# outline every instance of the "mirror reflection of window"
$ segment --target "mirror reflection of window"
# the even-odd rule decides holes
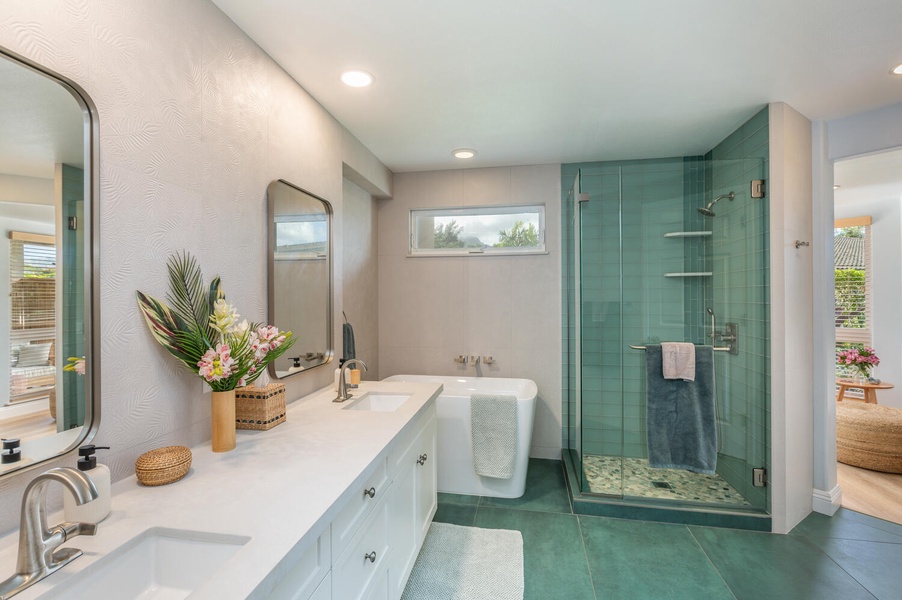
[[[321,259],[327,257],[328,245],[328,225],[325,214],[302,214],[300,215],[279,215],[274,218],[275,230],[275,260],[308,259]]]
[[[56,256],[55,237],[14,231],[9,233],[10,315],[10,384],[8,405],[44,398],[49,402],[56,383],[54,346],[56,342],[55,322],[56,304]]]

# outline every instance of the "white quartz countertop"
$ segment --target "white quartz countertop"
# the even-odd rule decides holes
[[[354,393],[357,397],[368,390],[413,394],[398,410],[391,412],[344,410],[348,403],[332,403],[335,393],[330,386],[288,405],[286,422],[268,431],[237,430],[237,448],[227,453],[212,453],[209,442],[192,448],[193,460],[188,476],[175,483],[156,487],[144,487],[132,476],[113,485],[112,514],[99,524],[96,536],[77,536],[63,546],[80,547],[85,555],[15,597],[22,600],[33,600],[57,585],[65,586],[66,581],[149,528],[161,527],[250,537],[249,541],[212,577],[189,598],[225,600],[266,597],[281,575],[268,576],[279,566],[280,570],[299,557],[327,527],[352,494],[356,494],[378,458],[385,456],[399,435],[439,393],[443,387],[437,383],[364,382]],[[0,581],[15,573],[18,531],[0,538]],[[61,512],[49,517],[51,527],[64,520]]]

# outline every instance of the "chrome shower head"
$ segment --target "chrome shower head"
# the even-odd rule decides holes
[[[710,308],[707,308],[707,313],[712,316],[714,316],[714,312],[712,308],[708,307]]]
[[[722,199],[727,198],[731,201],[735,198],[735,194],[731,191],[730,193],[719,196],[710,202],[707,207],[701,208],[697,208],[697,211],[701,214],[707,217],[715,217],[716,215],[711,209],[718,201]]]

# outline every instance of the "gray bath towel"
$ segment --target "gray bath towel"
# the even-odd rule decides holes
[[[651,467],[684,469],[698,473],[715,474],[717,453],[713,349],[710,345],[696,347],[696,372],[695,381],[665,380],[662,373],[662,353],[660,345],[647,345],[646,351],[647,371],[647,421],[648,459]]]
[[[476,474],[501,479],[509,479],[513,476],[517,455],[517,399],[515,395],[497,394],[481,394],[473,393],[470,400],[472,449]]]
[[[354,334],[352,326],[347,322],[343,324],[343,358],[347,360],[356,358],[356,354]]]

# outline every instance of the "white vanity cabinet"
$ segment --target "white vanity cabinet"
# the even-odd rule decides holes
[[[390,518],[393,550],[389,576],[390,598],[394,600],[400,598],[437,507],[437,470],[435,464],[436,434],[436,419],[434,411],[424,417],[425,423],[412,432],[395,449],[389,459],[390,470],[393,464],[397,472],[392,487],[392,496],[390,502]]]
[[[269,597],[270,600],[396,600],[400,597],[437,507],[437,470],[435,466],[436,432],[436,415],[434,402],[430,402],[403,433],[394,440],[387,455],[383,453],[376,463],[370,465],[364,484],[349,497],[326,531],[281,580]]]

